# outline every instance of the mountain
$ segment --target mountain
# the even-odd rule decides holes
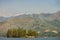
[[[41,13],[40,16],[46,18],[52,15],[51,13]]]
[[[55,13],[54,13],[47,18],[50,20],[56,20],[60,21],[60,11],[59,11]]]
[[[0,22],[7,20],[7,18],[5,17],[0,16]]]
[[[22,28],[27,30],[31,29],[42,32],[48,29],[51,30],[59,30],[60,32],[60,21],[58,21],[60,18],[59,13],[60,15],[60,12],[57,12],[53,14],[31,14],[33,15],[29,14],[27,15],[25,14],[17,16],[10,17],[7,19],[5,20],[7,21],[4,21],[0,22],[0,35],[1,33],[0,37],[1,36],[5,36],[8,30],[9,29],[16,28],[14,29]],[[50,22],[49,19],[52,19]],[[59,18],[56,18],[57,17]],[[3,19],[4,19],[4,18],[3,17]],[[5,35],[3,35],[3,34],[4,34]]]

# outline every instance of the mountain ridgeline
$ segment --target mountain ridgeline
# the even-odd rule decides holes
[[[47,30],[54,31],[52,30],[59,31],[60,33],[60,11],[57,12],[52,14],[47,14],[49,13],[45,14],[44,13],[42,14],[26,14],[28,15],[25,14],[17,16],[10,17],[6,18],[0,18],[0,19],[4,21],[0,21],[0,36],[6,36],[6,34],[8,30],[9,29],[16,28],[14,29],[22,28],[26,30],[28,30],[32,29],[36,31],[43,32]]]

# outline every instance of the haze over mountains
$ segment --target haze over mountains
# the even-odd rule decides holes
[[[1,37],[5,32],[6,33],[8,29],[15,28],[22,28],[27,30],[32,29],[38,31],[44,31],[48,29],[53,30],[59,30],[60,32],[60,11],[57,12],[52,14],[47,14],[49,13],[45,14],[44,13],[42,14],[30,14],[26,15],[26,14],[16,16],[5,18],[7,17],[0,17],[0,32],[1,36],[0,34]],[[7,34],[5,34],[5,35],[6,35]]]

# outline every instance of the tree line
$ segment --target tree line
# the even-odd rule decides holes
[[[9,29],[7,32],[7,37],[17,37],[21,38],[21,37],[25,38],[28,37],[26,38],[30,37],[34,37],[34,38],[38,36],[38,33],[34,30],[29,30],[27,31],[23,29],[19,28],[20,29]]]

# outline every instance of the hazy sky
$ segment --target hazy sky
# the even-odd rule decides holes
[[[24,14],[37,13],[52,13],[58,11],[60,11],[60,0],[0,0],[0,16],[9,16],[16,15],[23,14],[26,13]]]

